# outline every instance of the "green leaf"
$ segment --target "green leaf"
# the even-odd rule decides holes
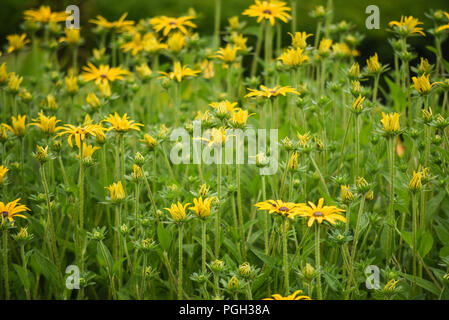
[[[434,227],[435,231],[439,239],[443,245],[448,246],[449,244],[449,233],[446,229],[439,225],[435,226]]]
[[[159,241],[161,246],[164,251],[168,251],[169,247],[170,247],[171,237],[170,233],[165,229],[162,223],[160,223],[157,228],[157,233]]]
[[[419,277],[416,277],[416,281],[417,285],[426,290],[437,296],[441,295],[440,294],[440,291],[437,286],[433,283],[427,280],[423,279]],[[414,281],[414,277],[411,275],[400,272],[399,273],[399,274],[408,280],[412,282]]]
[[[21,281],[23,285],[26,289],[30,289],[30,282],[27,274],[27,270],[22,267],[22,266],[15,264],[13,264],[13,266]]]
[[[424,257],[429,253],[432,248],[434,240],[433,239],[432,235],[428,232],[425,232],[419,240],[418,251],[421,257]]]
[[[250,250],[261,260],[266,264],[271,267],[274,268],[276,264],[276,259],[273,257],[267,255],[261,250],[251,247]]]
[[[53,284],[59,287],[61,285],[58,280],[58,271],[56,265],[51,262],[48,258],[38,251],[36,251],[32,259],[35,263],[35,265],[38,269],[44,276],[45,278]]]
[[[404,231],[401,233],[402,237],[407,244],[411,247],[412,247],[412,234],[410,232]]]

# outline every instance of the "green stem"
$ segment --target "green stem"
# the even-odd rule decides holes
[[[317,222],[315,222],[315,252],[317,279],[317,288],[318,300],[322,300],[321,280],[320,253],[320,224]]]
[[[387,258],[388,262],[391,258],[392,250],[392,235],[394,220],[394,160],[395,156],[394,151],[394,137],[390,136],[388,139],[389,150],[390,182],[390,199],[388,213],[388,225],[387,248]]]
[[[287,255],[287,251],[288,247],[287,248],[288,242],[287,244],[288,228],[288,220],[285,216],[284,218],[283,239],[283,256],[284,276],[284,280],[285,294],[288,295],[289,293],[289,271]]]
[[[237,201],[238,215],[240,227],[239,226],[240,232],[240,238],[242,254],[243,261],[246,261],[246,247],[244,233],[244,226],[241,197],[241,191],[240,170],[240,165],[238,162],[236,165],[237,192]]]
[[[181,223],[179,226],[179,234],[178,243],[179,255],[178,260],[179,264],[178,273],[178,300],[182,300],[183,296],[182,281],[183,265],[182,261],[183,261],[182,247],[183,241],[183,226]]]
[[[3,262],[4,280],[5,300],[9,300],[10,299],[9,280],[8,259],[8,231],[4,230],[3,231]],[[3,217],[0,218],[3,219]]]

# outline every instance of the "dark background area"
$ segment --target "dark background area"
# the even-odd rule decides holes
[[[19,26],[23,19],[23,10],[30,8],[36,8],[43,4],[51,6],[52,10],[63,11],[69,4],[74,4],[80,7],[82,34],[86,41],[81,51],[81,55],[86,56],[94,44],[95,39],[93,34],[89,31],[92,25],[87,21],[99,14],[110,20],[116,20],[124,12],[129,12],[128,18],[137,21],[142,18],[152,17],[157,15],[178,16],[185,14],[189,8],[194,8],[198,15],[195,22],[201,35],[210,35],[213,29],[215,0],[67,0],[0,0],[1,5],[0,16],[0,41],[4,46],[8,34],[21,32]],[[363,55],[359,59],[363,59],[379,51],[380,61],[392,64],[393,52],[387,40],[391,35],[387,30],[389,20],[399,20],[401,15],[413,15],[423,21],[425,30],[431,27],[431,21],[424,16],[431,8],[449,11],[449,0],[334,0],[334,21],[345,20],[354,24],[357,30],[365,35],[365,39],[359,49]],[[309,12],[318,5],[326,5],[327,0],[298,0],[298,31],[306,31],[310,33],[315,33],[316,24],[314,19],[309,16]],[[222,26],[227,23],[227,18],[239,14],[240,19],[248,22],[248,26],[256,25],[255,19],[240,15],[254,0],[222,0]],[[371,4],[379,6],[380,12],[380,30],[367,30],[365,26],[365,20],[368,15],[365,12],[366,7]],[[414,37],[409,41],[414,47],[417,54],[429,57],[433,60],[433,56],[424,46],[433,44],[433,37]],[[284,26],[285,46],[290,39],[287,34],[291,26]],[[449,41],[446,41],[443,47],[443,51],[446,57],[449,55]],[[286,1],[289,6],[290,1]]]

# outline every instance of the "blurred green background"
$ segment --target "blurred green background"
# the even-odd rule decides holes
[[[50,5],[52,9],[61,11],[71,4],[80,6],[81,20],[81,26],[84,30],[83,35],[87,40],[84,46],[85,54],[87,54],[86,49],[92,46],[95,39],[88,31],[91,26],[88,20],[99,14],[111,20],[116,20],[124,11],[129,13],[129,19],[138,20],[142,18],[160,15],[177,16],[185,14],[189,8],[194,8],[199,16],[195,21],[199,27],[200,35],[212,34],[214,19],[214,0],[58,0],[1,0],[0,21],[0,38],[1,44],[5,44],[5,38],[7,34],[20,32],[19,26],[22,21],[22,11],[29,8],[36,8],[43,4]],[[399,20],[401,15],[412,15],[417,17],[425,23],[424,28],[428,29],[432,23],[423,15],[432,8],[449,11],[449,0],[334,0],[334,21],[346,20],[356,25],[357,30],[366,35],[361,47],[359,48],[362,53],[361,60],[377,51],[382,61],[391,63],[392,57],[392,50],[387,40],[389,34],[386,29],[389,21],[394,20]],[[318,5],[325,5],[327,0],[297,0],[298,10],[299,31],[315,32],[315,20],[309,17],[309,12]],[[239,15],[255,1],[251,0],[222,0],[222,26],[226,23],[228,18],[234,15]],[[366,30],[365,25],[366,16],[365,11],[366,7],[371,4],[376,5],[380,8],[380,30]],[[433,45],[432,37],[416,37],[410,41],[419,55],[432,56],[430,52],[425,49],[425,45]],[[248,21],[248,25],[255,25],[255,19],[241,15],[241,20]],[[446,58],[449,54],[449,46],[447,41],[443,48]],[[290,26],[285,26],[285,46],[288,42],[286,31],[290,31]]]

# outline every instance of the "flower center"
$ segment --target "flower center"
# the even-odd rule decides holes
[[[4,211],[1,213],[4,218],[7,218],[8,216],[8,212],[6,211]]]
[[[173,26],[177,25],[176,24],[176,22],[175,21],[171,21],[169,24]]]
[[[272,11],[268,9],[267,9],[262,12],[265,14],[272,14]]]
[[[318,211],[319,212],[314,212],[313,215],[315,217],[322,217],[325,215],[323,213]]]
[[[107,78],[107,75],[105,74],[100,74],[100,77],[103,78]]]
[[[287,207],[283,206],[284,207],[280,207],[278,210],[282,212],[288,212],[289,210]]]

